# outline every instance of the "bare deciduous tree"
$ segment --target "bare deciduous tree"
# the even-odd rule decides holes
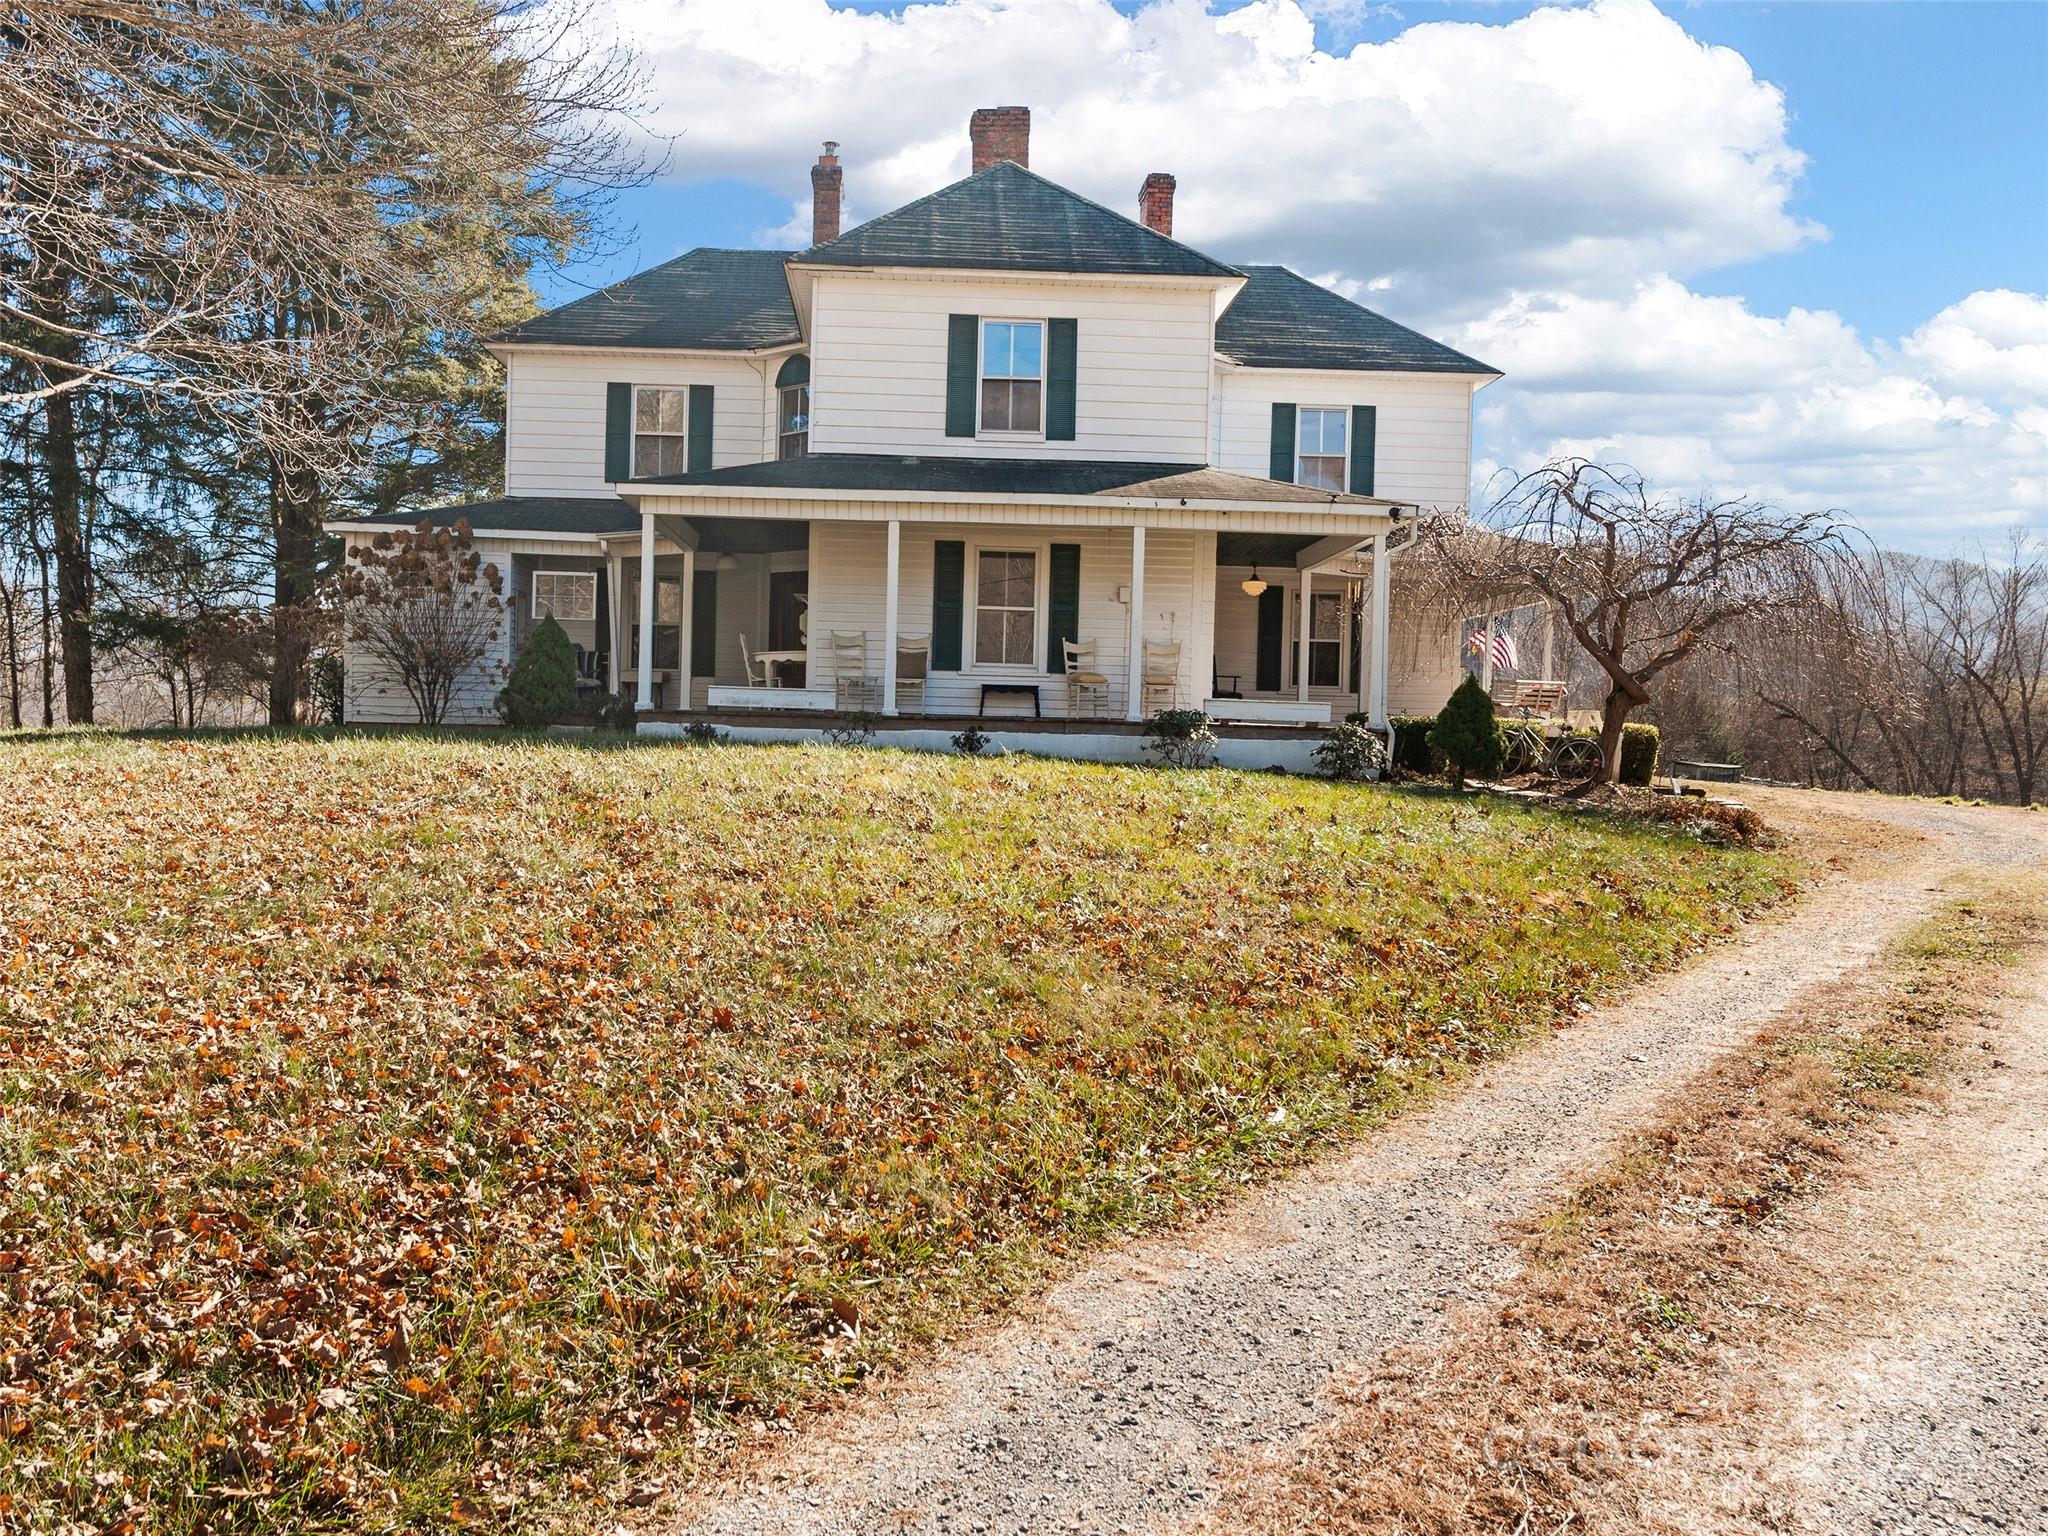
[[[1552,463],[1505,486],[1477,522],[1439,515],[1426,525],[1432,568],[1445,595],[1470,607],[1508,607],[1536,596],[1546,600],[1607,680],[1600,738],[1609,778],[1618,772],[1623,726],[1632,712],[1649,703],[1658,677],[1740,621],[1803,609],[1811,600],[1812,555],[1838,540],[1838,520],[1827,514],[1788,514],[1758,502],[1657,499],[1637,473],[1577,459]]]
[[[484,563],[465,520],[437,529],[425,518],[410,532],[380,533],[369,545],[354,546],[336,588],[347,640],[406,691],[422,724],[443,724],[461,681],[487,657],[504,629],[507,608],[498,567]]]

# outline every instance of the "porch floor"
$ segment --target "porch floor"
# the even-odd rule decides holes
[[[682,724],[699,722],[715,726],[744,727],[753,726],[824,731],[864,719],[878,735],[898,730],[959,732],[970,725],[1005,734],[1142,736],[1143,724],[1122,719],[1066,718],[1035,718],[1028,713],[954,714],[905,713],[897,716],[831,711],[725,708],[687,711],[664,709],[638,711],[637,721]],[[1219,738],[1265,741],[1319,740],[1328,732],[1326,726],[1215,721],[1211,727]]]

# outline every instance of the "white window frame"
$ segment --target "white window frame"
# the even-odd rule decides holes
[[[553,614],[559,622],[595,623],[597,573],[593,571],[558,569],[536,569],[533,573],[531,618],[538,619],[544,615],[540,589],[543,578],[550,578],[558,582],[565,579],[572,579],[580,583],[588,582],[588,611],[582,615],[566,616],[555,611],[551,603],[545,611]]]
[[[630,468],[635,479],[641,478],[643,472],[639,461],[640,439],[643,435],[673,438],[682,445],[681,456],[685,471],[666,471],[670,473],[686,472],[688,462],[689,385],[660,385],[642,384],[634,386],[632,403]],[[684,429],[681,433],[661,433],[643,434],[638,427],[638,401],[643,394],[656,391],[672,393],[682,396]],[[647,473],[657,473],[662,471],[651,470]]]
[[[1002,441],[1044,441],[1047,412],[1047,349],[1049,325],[1044,317],[985,315],[977,318],[977,356],[975,401],[977,436]],[[1035,429],[987,428],[982,423],[983,387],[987,381],[985,348],[987,329],[992,324],[1035,327],[1039,334],[1039,423]],[[1025,375],[1005,374],[994,377],[1006,380],[1027,379]]]
[[[1007,677],[1042,676],[1049,603],[1049,541],[1007,540],[969,544],[967,555],[965,618],[965,671],[972,673]],[[979,657],[979,560],[983,554],[1028,554],[1034,557],[1033,610],[1033,635],[1030,655],[1024,663],[985,661]]]
[[[1310,687],[1333,689],[1339,692],[1349,692],[1344,687],[1346,660],[1349,649],[1352,608],[1346,588],[1342,586],[1330,588],[1311,586],[1305,606],[1300,600],[1301,593],[1296,593],[1296,606],[1300,622],[1309,628]],[[1326,599],[1334,599],[1338,606],[1338,634],[1332,639],[1318,639],[1314,634],[1313,607]],[[1336,659],[1335,682],[1321,683],[1314,680],[1315,658],[1320,647],[1334,647]]]
[[[778,460],[808,455],[810,420],[810,383],[777,386],[775,403],[776,447]],[[782,431],[783,397],[793,392],[800,393],[802,429],[793,431]],[[783,452],[784,444],[791,439],[799,439],[799,445],[795,454],[788,454]]]
[[[1310,485],[1303,475],[1303,461],[1305,457],[1327,458],[1336,457],[1339,461],[1339,493],[1349,493],[1349,476],[1351,452],[1351,408],[1347,406],[1323,405],[1301,405],[1296,408],[1295,484]],[[1344,419],[1345,448],[1343,454],[1335,455],[1324,453],[1308,455],[1302,451],[1302,433],[1305,417],[1312,412],[1335,412]]]

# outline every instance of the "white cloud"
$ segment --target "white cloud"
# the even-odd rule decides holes
[[[1509,378],[1480,396],[1481,482],[1504,465],[1524,467],[1570,453],[1628,462],[1659,484],[1707,493],[1756,495],[1799,509],[1845,509],[1875,536],[1904,547],[1939,550],[1975,534],[2019,524],[2037,526],[2048,511],[2048,380],[2028,357],[2044,306],[2041,298],[1995,291],[1971,294],[1894,347],[1867,342],[1832,312],[1796,310],[1781,318],[1753,314],[1740,299],[1700,295],[1660,276],[1615,299],[1519,294],[1446,338],[1503,369]]]
[[[1163,168],[1179,175],[1177,231],[1224,257],[1343,271],[1416,315],[1452,311],[1513,284],[1611,291],[1645,270],[1687,272],[1793,247],[1823,232],[1788,209],[1805,158],[1788,143],[1784,98],[1731,50],[1700,45],[1646,0],[1542,10],[1502,25],[1428,23],[1337,55],[1316,48],[1312,15],[1296,0],[1264,0],[1216,15],[1196,0],[1161,0],[1127,17],[1103,0],[956,0],[879,16],[832,9],[822,0],[612,0],[621,31],[652,60],[658,127],[678,137],[673,172],[682,180],[735,175],[788,191],[794,232],[807,228],[807,170],[822,139],[841,141],[849,215],[871,218],[967,171],[966,117],[975,106],[1020,102],[1033,108],[1032,167],[1110,206],[1133,210],[1143,175]]]
[[[1280,261],[1508,371],[1481,399],[1479,447],[1486,462],[1530,465],[1563,450],[1619,456],[1678,488],[1751,492],[1798,505],[1840,506],[1897,543],[1942,548],[1961,528],[2042,519],[2048,483],[2048,299],[2003,291],[1972,293],[1896,343],[1873,342],[1824,308],[1758,316],[1743,299],[1696,292],[1702,275],[1827,236],[1792,208],[1806,159],[1791,143],[1786,99],[1732,50],[1702,44],[1647,0],[1592,0],[1492,24],[1431,22],[1333,54],[1316,47],[1314,17],[1365,9],[1349,0],[1261,0],[1217,15],[1199,0],[1158,0],[1128,17],[1103,0],[949,0],[878,16],[830,8],[823,0],[609,0],[621,32],[651,59],[659,129],[675,134],[674,179],[738,177],[788,195],[792,217],[763,242],[801,244],[808,230],[808,169],[822,139],[841,141],[849,222],[876,216],[967,172],[966,118],[974,107],[1019,102],[1033,108],[1032,167],[1111,206],[1132,211],[1145,172],[1178,174],[1177,233],[1225,259]]]

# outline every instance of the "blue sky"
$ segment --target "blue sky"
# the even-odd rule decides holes
[[[1016,100],[1034,107],[1033,168],[1121,207],[1143,167],[1180,176],[1183,236],[1230,260],[1280,260],[1504,367],[1510,378],[1480,397],[1480,473],[1569,450],[1621,455],[1683,487],[1842,506],[1890,541],[1931,548],[1960,528],[1983,538],[2048,518],[2048,60],[2048,4],[1672,4],[1602,0],[1563,16],[1527,3],[1374,5],[1347,0],[1160,0],[965,0],[912,8],[806,0],[612,0],[623,32],[647,51],[659,129],[673,136],[664,178],[620,198],[617,248],[545,283],[554,303],[698,245],[797,243],[818,138],[846,140],[849,217],[865,219],[963,172],[965,108]],[[1260,153],[1333,164],[1333,175],[1270,188]],[[1923,509],[1944,494],[1965,510],[1936,529]]]

